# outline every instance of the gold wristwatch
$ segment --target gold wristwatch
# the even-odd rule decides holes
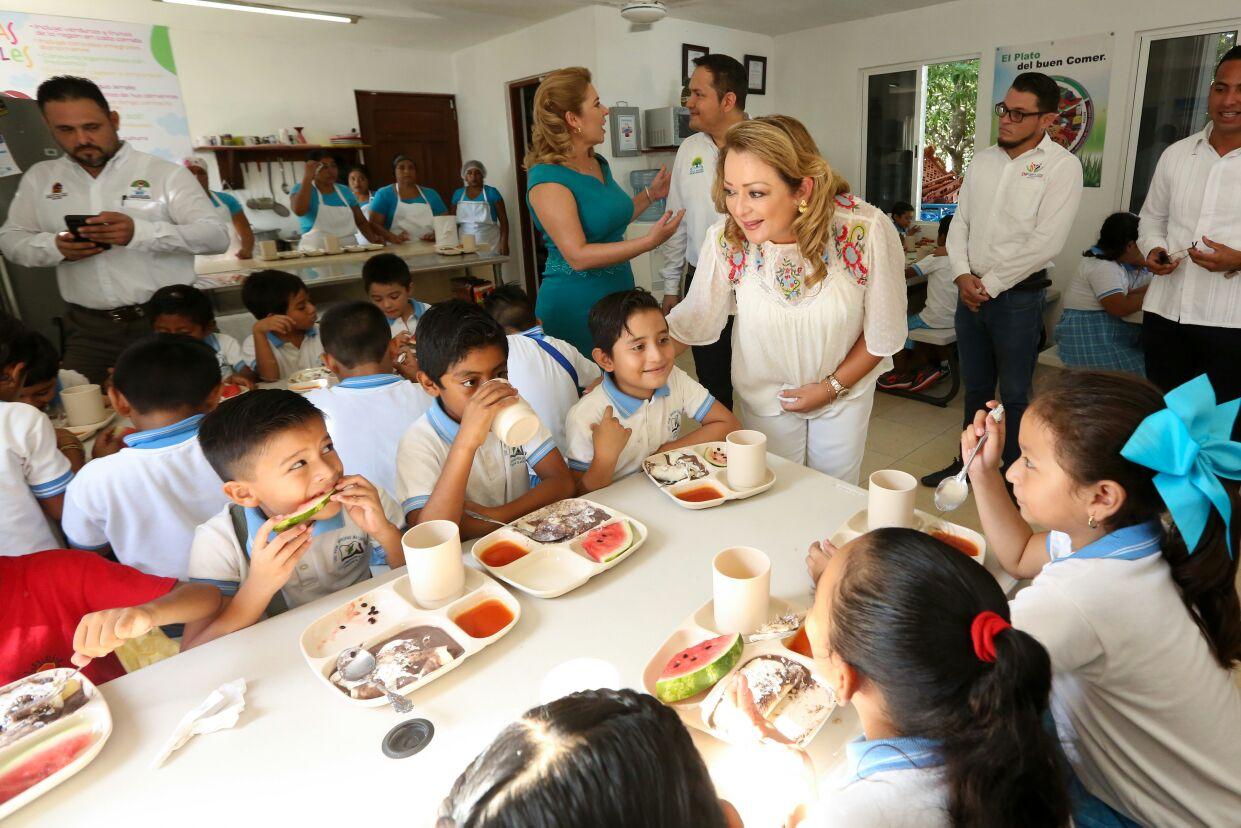
[[[823,382],[831,387],[835,393],[835,399],[845,399],[849,396],[850,388],[843,386],[834,373],[829,375]]]

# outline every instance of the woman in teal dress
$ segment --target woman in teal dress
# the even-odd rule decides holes
[[[543,79],[535,95],[531,147],[524,161],[528,174],[527,200],[537,229],[542,232],[549,254],[535,308],[547,334],[569,341],[588,357],[593,347],[587,324],[588,310],[603,296],[635,287],[629,260],[662,244],[675,232],[684,213],[666,214],[644,236],[626,241],[625,228],[654,201],[667,196],[670,177],[662,167],[653,183],[631,199],[614,180],[608,162],[593,151],[604,139],[608,110],[600,101],[587,68],[573,67],[552,72]]]

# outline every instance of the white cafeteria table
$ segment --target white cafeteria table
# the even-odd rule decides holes
[[[810,584],[803,562],[808,542],[829,535],[866,504],[864,491],[773,456],[777,484],[765,494],[702,511],[683,510],[638,474],[590,496],[647,524],[648,542],[620,565],[563,597],[542,601],[514,590],[523,613],[511,633],[412,695],[416,715],[434,722],[435,737],[423,751],[406,759],[388,759],[379,748],[385,732],[402,719],[388,708],[352,708],[310,671],[298,647],[302,630],[320,615],[385,580],[405,575],[403,569],[319,600],[102,686],[115,722],[112,736],[97,759],[80,773],[8,818],[4,827],[93,825],[347,825],[353,823],[428,826],[456,777],[503,727],[540,702],[540,683],[551,669],[569,660],[588,657],[612,662],[624,686],[640,688],[645,664],[679,624],[711,597],[710,559],[726,546],[747,545],[762,549],[772,558],[772,594],[805,607],[811,602]],[[766,749],[733,747],[694,731],[720,794],[737,805],[748,826],[780,825],[798,787],[796,765]],[[239,676],[247,680],[246,708],[236,728],[194,738],[157,771],[149,764],[180,718],[218,686]],[[844,744],[861,734],[852,708],[840,708],[810,747],[820,778],[839,767]]]

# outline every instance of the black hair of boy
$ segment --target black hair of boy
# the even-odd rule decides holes
[[[507,726],[462,773],[439,808],[440,825],[510,828],[529,826],[689,826],[696,828],[725,828],[726,818],[704,762],[677,713],[649,695],[630,690],[601,689],[578,692],[527,711],[519,720]]]
[[[349,369],[363,364],[380,362],[384,358],[390,342],[391,332],[386,316],[375,304],[364,301],[355,301],[334,306],[327,311],[320,323],[320,334],[324,351]]]
[[[126,348],[118,358],[113,375],[113,385],[136,410],[142,413],[200,408],[220,382],[219,365],[214,351],[202,341],[181,334],[153,334],[139,340]]]
[[[628,328],[628,320],[637,312],[648,310],[662,311],[659,301],[648,291],[642,288],[633,289],[610,294],[597,301],[588,313],[588,325],[594,346],[610,356],[614,345]]]
[[[408,289],[412,283],[412,276],[407,263],[399,256],[393,253],[381,253],[370,258],[363,264],[362,275],[363,287],[368,292],[373,284],[390,284],[399,285]]]
[[[1056,81],[1046,74],[1037,72],[1024,72],[1016,76],[1011,84],[1011,88],[1016,91],[1035,95],[1040,115],[1059,111],[1060,89]]]
[[[242,287],[242,301],[246,308],[258,321],[273,315],[286,314],[292,297],[307,289],[304,283],[298,276],[287,272],[271,269],[266,269],[252,272],[244,281]]]
[[[508,284],[495,289],[483,302],[483,309],[504,328],[526,331],[537,326],[538,322],[534,304],[522,288],[515,284]]]
[[[12,362],[23,363],[25,367],[23,376],[24,384],[30,386],[45,383],[58,377],[60,365],[60,356],[52,342],[43,334],[35,330],[27,329],[14,338],[11,346]]]
[[[908,213],[914,212],[914,207],[910,202],[899,200],[893,203],[889,211],[890,215],[894,217],[898,217]]]
[[[78,100],[91,100],[97,103],[106,114],[111,112],[108,102],[99,87],[92,81],[87,78],[69,75],[59,75],[47,79],[39,85],[36,95],[38,104],[41,111],[45,108],[46,103],[54,101],[59,102]]]
[[[322,421],[322,413],[306,398],[294,392],[281,389],[260,389],[225,400],[204,418],[199,428],[199,442],[207,460],[223,481],[234,481],[246,476],[252,470],[254,455],[262,450],[275,435],[286,430],[302,426],[317,419]]]
[[[194,324],[205,327],[211,324],[215,319],[213,306],[206,293],[190,285],[179,284],[162,287],[155,292],[146,304],[147,317],[153,321],[161,315],[180,316],[184,317]]]
[[[953,218],[953,214],[947,214],[940,219],[937,230],[937,239],[944,243],[947,238]]]
[[[15,344],[20,336],[26,332],[26,328],[21,321],[0,312],[0,369],[4,369],[20,361],[13,358]]]
[[[500,348],[507,358],[508,342],[504,329],[477,304],[463,300],[455,299],[435,304],[427,310],[418,323],[417,350],[420,370],[439,386],[443,388],[442,378],[454,365],[464,360],[471,351],[491,345]]]

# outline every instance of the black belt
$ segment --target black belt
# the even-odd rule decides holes
[[[146,317],[146,309],[144,305],[130,305],[107,309],[99,309],[89,308],[68,302],[69,307],[76,312],[100,318],[104,318],[117,323],[135,321]]]
[[[1031,291],[1043,289],[1050,286],[1052,282],[1048,275],[1046,268],[1044,268],[1031,274],[1023,280],[1008,290]]]

